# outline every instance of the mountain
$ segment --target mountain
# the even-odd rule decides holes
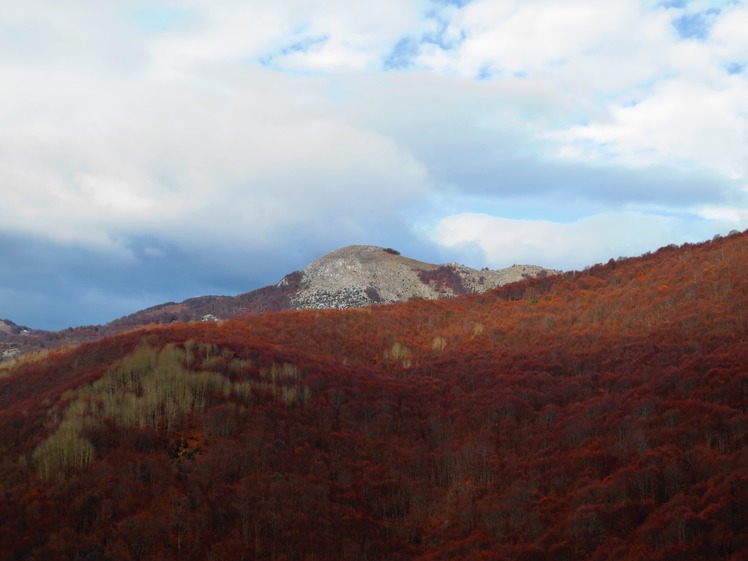
[[[336,250],[314,261],[301,272],[297,291],[290,297],[290,308],[295,309],[313,309],[363,307],[374,304],[406,301],[415,298],[434,299],[486,291],[508,283],[535,276],[559,273],[537,266],[517,265],[501,270],[477,270],[454,263],[435,265],[403,257],[395,249],[372,246],[358,246],[354,245]],[[279,286],[288,286],[289,280],[283,278]]]
[[[396,249],[366,245],[353,245],[335,250],[315,260],[302,270],[288,274],[276,284],[236,296],[212,296],[193,298],[180,303],[166,303],[116,320],[109,325],[114,327],[206,319],[223,319],[272,311],[335,308],[341,309],[404,301],[414,298],[434,299],[486,291],[508,283],[531,277],[559,273],[553,270],[531,265],[517,265],[501,270],[477,270],[454,263],[439,265],[424,262],[402,256]]]
[[[0,323],[0,361],[34,350],[55,348],[65,344],[76,344],[97,339],[144,325],[194,321],[212,321],[275,311],[298,309],[350,308],[402,301],[414,298],[434,299],[484,291],[525,278],[559,273],[553,270],[531,265],[517,265],[501,270],[477,270],[454,263],[437,265],[408,258],[393,249],[373,246],[353,245],[333,251],[312,262],[305,269],[286,275],[279,283],[235,296],[206,296],[191,298],[180,303],[170,302],[151,307],[115,320],[103,326],[88,326],[52,332],[19,328],[12,322]]]
[[[527,279],[478,294],[352,309],[286,311],[220,321],[150,326],[18,362],[0,371],[0,559],[130,559],[445,560],[716,560],[739,561],[748,555],[748,232],[593,266],[584,271]]]

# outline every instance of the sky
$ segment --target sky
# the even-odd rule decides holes
[[[748,4],[741,0],[356,0],[164,0],[35,0],[5,3],[0,13],[0,317],[43,330],[103,323],[154,304],[208,294],[238,294],[273,283],[333,249],[354,243],[391,247],[419,260],[495,268],[524,263],[569,270],[748,228]]]

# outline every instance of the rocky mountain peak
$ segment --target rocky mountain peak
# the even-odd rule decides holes
[[[301,273],[300,288],[290,301],[295,309],[349,308],[420,298],[433,299],[483,291],[528,277],[556,272],[534,266],[517,266],[497,271],[485,269],[480,271],[454,263],[439,265],[419,261],[405,257],[393,249],[367,245],[352,245],[332,251],[309,264]]]

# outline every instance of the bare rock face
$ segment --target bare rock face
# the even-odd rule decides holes
[[[10,347],[0,349],[0,362],[18,357],[23,353],[18,347],[14,347],[10,346]]]
[[[539,267],[527,265],[517,265],[501,270],[477,270],[454,263],[437,265],[419,261],[401,256],[397,251],[374,246],[353,245],[336,250],[312,262],[303,270],[299,290],[291,299],[291,305],[296,309],[349,308],[408,300],[414,298],[434,299],[484,291],[525,278],[558,272]]]

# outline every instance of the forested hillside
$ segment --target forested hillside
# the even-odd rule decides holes
[[[147,326],[195,321],[211,321],[290,310],[346,308],[361,307],[405,301],[415,298],[436,299],[486,291],[525,278],[555,274],[559,271],[532,265],[516,265],[498,270],[483,269],[479,271],[456,263],[438,265],[408,258],[391,248],[358,245],[340,248],[315,260],[304,269],[287,274],[277,283],[234,296],[198,296],[179,302],[168,302],[137,311],[104,324],[75,327],[53,332],[28,328],[0,318],[0,363],[31,352],[44,352],[57,348],[97,340],[126,331]]]
[[[522,281],[483,294],[352,310],[282,312],[215,323],[192,323],[134,331],[19,363],[0,372],[0,559],[138,560],[177,559],[398,560],[669,560],[748,559],[748,233],[596,265],[585,271]]]

